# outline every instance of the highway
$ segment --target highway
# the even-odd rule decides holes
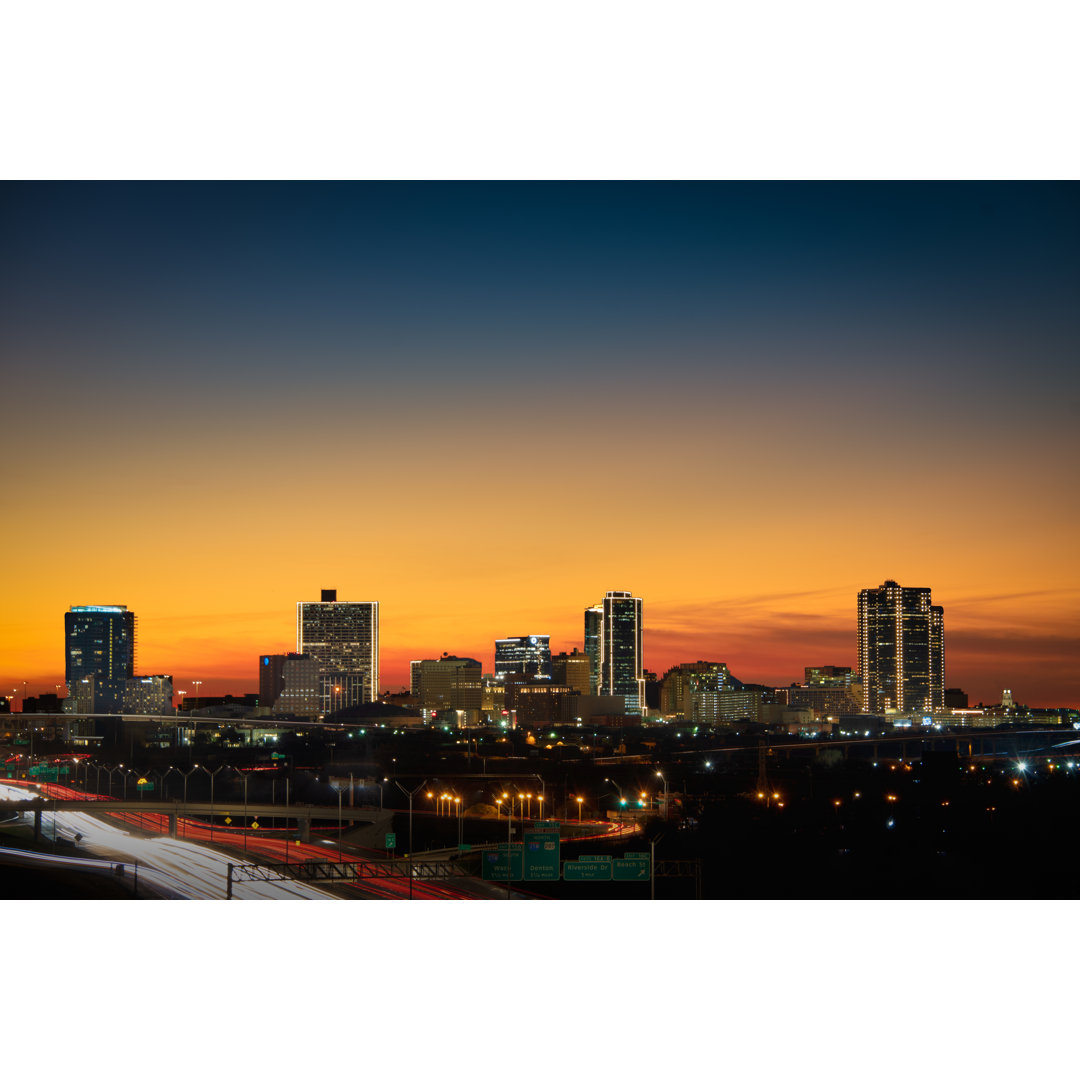
[[[42,838],[52,840],[55,819],[57,838],[73,843],[113,863],[124,863],[130,868],[138,859],[139,882],[165,898],[226,899],[228,863],[289,863],[313,860],[350,862],[384,858],[386,853],[354,848],[348,854],[327,841],[304,842],[258,833],[239,825],[214,825],[212,836],[209,824],[192,818],[180,818],[178,840],[168,837],[168,815],[150,812],[119,811],[105,818],[68,809],[54,812],[46,807],[42,813]],[[233,899],[337,899],[345,889],[358,898],[432,900],[489,898],[487,889],[475,881],[460,878],[454,881],[410,880],[405,875],[391,878],[365,878],[337,885],[334,894],[299,881],[257,882],[233,880]],[[35,784],[44,798],[108,802],[107,796],[87,794],[57,783]],[[641,828],[638,824],[595,822],[597,832],[573,838],[582,840],[635,834]],[[23,783],[0,784],[0,799],[24,800],[39,793]]]
[[[111,820],[71,811],[53,813],[46,808],[42,814],[42,836],[51,840],[54,815],[57,822],[57,836],[72,841],[80,834],[79,847],[131,864],[138,858],[140,885],[144,878],[165,896],[192,899],[226,899],[228,865],[254,860],[279,863],[327,860],[357,861],[325,843],[302,843],[280,837],[258,835],[239,826],[213,828],[213,847],[197,844],[194,840],[208,841],[212,832],[206,823],[188,818],[181,819],[182,839],[169,839],[167,817],[163,814],[124,812],[111,815]],[[359,898],[433,900],[477,898],[472,893],[445,882],[419,881],[401,877],[390,879],[363,879],[345,886]],[[288,880],[279,882],[235,882],[233,888],[233,899],[336,899],[340,897],[302,882]],[[103,796],[87,795],[58,784],[44,783],[38,785],[44,797],[109,801]],[[0,785],[0,799],[25,799],[31,796],[27,786]],[[162,835],[147,837],[125,831],[121,826]]]
[[[108,863],[125,863],[130,874],[137,859],[139,882],[163,896],[170,898],[222,900],[226,898],[227,867],[229,863],[239,861],[236,857],[186,840],[173,840],[166,836],[143,837],[128,832],[114,824],[89,815],[68,811],[54,815],[46,811],[42,816],[42,835],[53,839],[54,819],[57,838],[77,843]],[[244,882],[233,884],[234,899],[257,899],[326,900],[335,898],[329,893],[301,882],[283,881],[279,882]],[[26,800],[28,792],[24,789],[0,783],[0,799],[13,802]],[[78,864],[82,860],[64,859],[64,865]],[[28,824],[32,822],[30,815],[25,815]]]

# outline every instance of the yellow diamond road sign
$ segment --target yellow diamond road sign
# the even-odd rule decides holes
[[[227,825],[230,824],[232,820],[231,817],[227,816],[224,820]]]
[[[258,829],[260,824],[256,821],[255,821],[251,823],[251,828],[254,829]]]

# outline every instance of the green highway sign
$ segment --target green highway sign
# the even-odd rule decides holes
[[[471,850],[471,845],[463,843],[458,845],[458,850],[462,852],[467,852]]]
[[[563,863],[563,878],[567,881],[612,881],[612,865],[610,859],[606,861],[567,861]]]
[[[618,858],[629,860],[641,860],[648,861],[650,860],[650,856],[648,852],[625,852]]]
[[[583,863],[611,863],[613,857],[609,855],[580,855],[577,861]]]
[[[557,831],[549,829],[538,830],[531,828],[524,832],[524,863],[523,880],[528,881],[555,881],[559,880],[560,856],[560,843]]]
[[[387,833],[385,836],[385,850],[396,849],[396,833]]]
[[[650,880],[651,865],[647,854],[644,859],[623,857],[614,859],[612,863],[612,881],[645,881]]]
[[[522,854],[521,845],[511,845],[512,850],[506,851],[507,845],[500,844],[501,851],[484,851],[482,859],[482,880],[489,881],[522,881]]]

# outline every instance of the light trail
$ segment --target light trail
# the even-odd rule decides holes
[[[92,815],[69,811],[50,813],[46,807],[42,814],[42,835],[79,843],[85,849],[112,861],[133,865],[137,861],[140,880],[157,888],[167,895],[185,898],[222,900],[226,898],[228,864],[238,862],[236,858],[193,843],[164,836],[144,837],[136,836]],[[336,899],[332,895],[303,882],[282,881],[278,882],[233,882],[234,899],[294,899],[323,900]],[[0,798],[14,802],[27,800],[26,790],[0,784]]]

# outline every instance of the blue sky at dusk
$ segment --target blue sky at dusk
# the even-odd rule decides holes
[[[63,662],[50,628],[71,602],[139,602],[144,620],[192,619],[200,637],[150,660],[247,684],[244,656],[290,646],[290,604],[333,585],[344,598],[384,600],[385,684],[400,682],[409,655],[490,653],[495,636],[541,630],[559,647],[580,646],[580,611],[610,588],[629,588],[646,599],[647,667],[661,670],[678,660],[739,657],[742,678],[790,681],[809,663],[854,662],[854,592],[888,578],[933,587],[957,648],[947,654],[948,680],[986,698],[999,692],[1003,663],[1048,634],[1064,656],[1077,640],[1075,571],[1080,217],[1076,185],[1056,183],[598,183],[6,184],[0,191],[0,283],[9,308],[3,324],[5,492],[27,515],[80,523],[84,562],[58,566],[60,546],[9,539],[26,572],[25,603],[48,609],[31,632],[9,616],[2,629],[14,677],[48,679]],[[1062,671],[1031,681],[1029,697],[1078,699],[1078,675]],[[151,530],[125,561],[108,552],[107,526]],[[180,543],[155,531],[168,523],[207,524]],[[225,518],[241,531],[242,553],[208,527]],[[822,619],[818,639],[799,619]]]

